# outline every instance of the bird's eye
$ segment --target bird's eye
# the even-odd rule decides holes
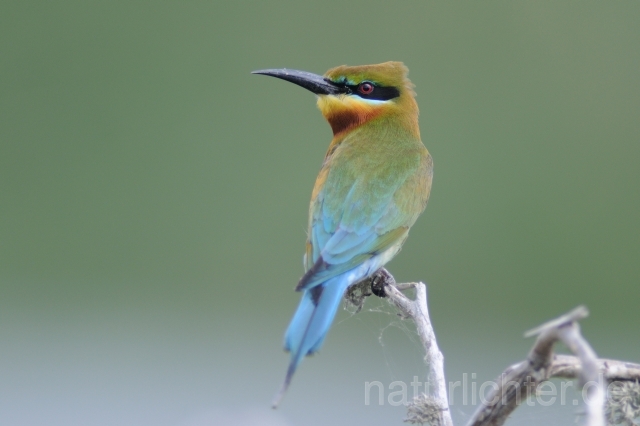
[[[374,89],[374,85],[368,82],[363,82],[358,86],[358,90],[361,94],[368,95],[372,93]]]

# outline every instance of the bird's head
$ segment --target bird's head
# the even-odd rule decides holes
[[[417,131],[418,108],[414,98],[413,84],[407,78],[408,69],[400,62],[386,62],[380,64],[357,66],[341,66],[331,69],[321,76],[309,72],[285,69],[269,69],[256,71],[252,73],[273,76],[299,85],[318,95],[318,107],[331,126],[335,136],[376,119],[384,117],[400,120],[408,127]]]

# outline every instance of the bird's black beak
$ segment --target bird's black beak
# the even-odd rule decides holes
[[[271,76],[291,82],[304,88],[318,95],[335,95],[349,93],[350,90],[345,85],[340,85],[330,81],[319,75],[304,71],[285,69],[265,69],[261,70],[253,71],[252,74],[258,74]]]

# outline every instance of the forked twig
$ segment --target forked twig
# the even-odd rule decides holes
[[[605,408],[607,401],[606,385],[610,381],[640,381],[640,364],[611,360],[598,359],[594,351],[581,334],[578,322],[588,316],[588,308],[581,306],[526,333],[526,337],[538,336],[526,360],[507,368],[496,381],[496,387],[487,395],[470,420],[467,426],[501,426],[523,400],[535,392],[538,386],[550,378],[579,378],[582,386],[589,385],[585,405],[585,425],[590,426],[606,426]],[[432,394],[419,397],[409,407],[409,417],[404,420],[414,423],[428,423],[434,426],[453,426],[447,395],[447,384],[444,373],[444,358],[438,347],[428,311],[426,285],[422,283],[410,283],[396,284],[391,274],[383,268],[370,279],[372,292],[380,296],[387,296],[400,312],[402,318],[409,318],[414,322],[425,352],[424,360],[428,367]],[[554,355],[553,348],[558,341],[563,342],[576,356]],[[415,299],[411,300],[399,290],[415,288]],[[415,404],[421,404],[417,409]]]

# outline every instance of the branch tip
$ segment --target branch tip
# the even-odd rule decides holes
[[[549,321],[524,333],[524,337],[527,338],[536,336],[553,329],[557,329],[585,318],[590,314],[586,306],[580,305],[569,312],[559,317]]]

